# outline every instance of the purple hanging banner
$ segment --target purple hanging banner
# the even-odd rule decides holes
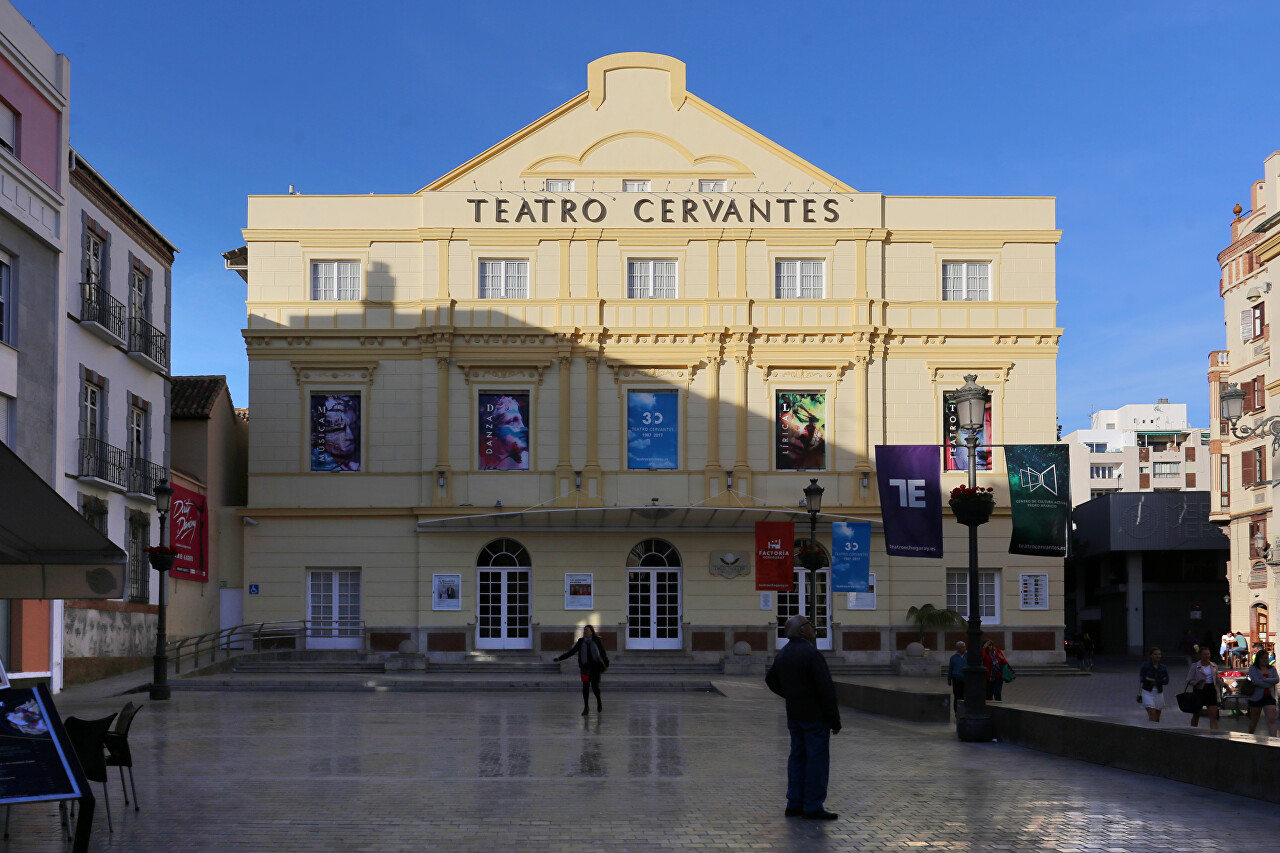
[[[887,553],[894,556],[943,558],[943,546],[940,474],[942,461],[940,447],[933,445],[915,446],[892,445],[875,447],[877,474]]]

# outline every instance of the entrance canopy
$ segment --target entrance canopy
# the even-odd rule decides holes
[[[517,531],[548,531],[571,530],[603,532],[621,532],[675,530],[692,530],[708,532],[746,532],[752,530],[756,521],[795,521],[799,530],[810,521],[806,511],[771,508],[688,506],[654,506],[633,507],[594,507],[533,509],[423,520],[417,523],[417,532]],[[877,526],[882,523],[878,520],[819,513],[817,521],[821,524],[835,522],[868,521]]]
[[[126,553],[95,528],[4,444],[0,443],[0,598],[9,599],[119,598],[123,597]]]

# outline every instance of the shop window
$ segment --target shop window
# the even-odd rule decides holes
[[[523,299],[528,297],[529,264],[527,260],[486,260],[480,262],[479,297],[483,299]]]
[[[780,299],[821,298],[825,295],[824,288],[824,262],[820,260],[778,260],[775,267],[775,296]]]
[[[358,262],[346,261],[316,261],[311,264],[311,299],[322,301],[346,301],[360,299],[360,266]]]
[[[984,301],[990,299],[990,262],[952,262],[943,264],[943,299],[950,301]]]

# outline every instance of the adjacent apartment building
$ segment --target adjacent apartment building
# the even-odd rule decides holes
[[[1091,428],[1070,433],[1062,439],[1070,445],[1070,468],[1072,503],[1077,505],[1100,496],[1117,492],[1151,491],[1155,492],[1208,490],[1207,472],[1210,430],[1189,426],[1185,404],[1173,404],[1162,398],[1154,404],[1129,404],[1113,410],[1101,410],[1091,414]]]
[[[1228,420],[1220,419],[1211,443],[1213,496],[1212,520],[1227,526],[1231,544],[1228,573],[1231,601],[1231,628],[1247,629],[1255,639],[1273,640],[1269,617],[1272,606],[1280,606],[1280,547],[1273,517],[1276,493],[1275,442],[1270,432],[1245,433],[1280,414],[1280,377],[1271,369],[1270,324],[1279,276],[1276,265],[1280,250],[1280,154],[1277,150],[1264,159],[1263,177],[1250,188],[1251,210],[1236,206],[1230,228],[1230,244],[1217,255],[1222,271],[1220,286],[1228,335],[1223,349],[1210,353],[1208,371],[1211,411],[1220,416],[1219,393],[1232,385],[1244,390],[1244,413],[1234,428]]]
[[[589,64],[586,91],[417,191],[399,195],[280,195],[249,198],[244,248],[227,253],[227,264],[247,279],[250,435],[244,559],[246,621],[307,620],[297,640],[311,647],[396,649],[406,639],[432,656],[491,650],[537,655],[565,649],[580,625],[592,623],[611,650],[721,657],[741,643],[763,653],[786,643],[778,624],[793,613],[814,613],[820,647],[853,660],[886,661],[916,637],[904,614],[926,601],[968,611],[966,528],[947,520],[946,560],[890,558],[874,533],[871,593],[831,594],[827,568],[817,568],[812,602],[807,568],[798,563],[791,589],[762,595],[755,587],[753,525],[758,519],[796,520],[798,538],[807,536],[808,517],[796,508],[811,478],[826,489],[819,541],[829,543],[831,518],[880,518],[873,449],[880,444],[944,444],[954,437],[950,393],[972,372],[992,392],[986,443],[1051,443],[1056,430],[1055,200],[1042,197],[908,197],[858,191],[689,92],[684,63],[668,56],[625,52]],[[980,452],[978,481],[999,491],[1003,507],[981,537],[983,627],[1017,660],[1062,659],[1063,560],[1008,555],[1007,477],[1002,453]],[[944,453],[943,491],[964,481],[966,459]]]

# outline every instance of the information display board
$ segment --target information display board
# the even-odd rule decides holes
[[[0,804],[77,799],[83,797],[86,786],[75,755],[45,686],[0,689]]]

